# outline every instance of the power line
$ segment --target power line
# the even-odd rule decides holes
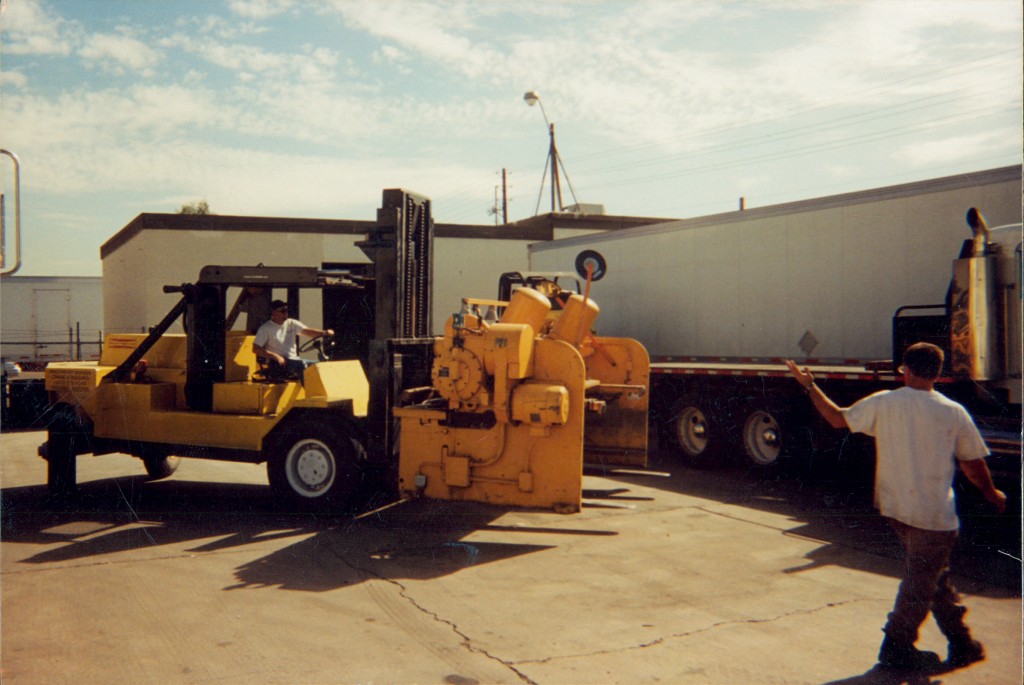
[[[632,162],[618,162],[605,166],[587,163],[699,139],[715,138],[726,132],[747,130],[777,121],[791,121],[801,116],[825,111],[856,102],[867,94],[885,95],[905,91],[907,84],[926,85],[983,69],[989,73],[993,64],[1002,63],[1006,54],[1018,54],[1018,50],[1006,50],[965,62],[917,74],[853,93],[842,100],[745,123],[717,126],[654,142],[615,148],[573,157],[570,161],[577,176],[586,178],[672,164],[684,160],[691,162],[705,160],[714,155],[778,144],[785,141],[824,134],[841,129],[850,130],[895,117],[919,114],[990,94],[1007,92],[1019,94],[1019,78],[1016,73],[1000,72],[1005,75],[974,83],[973,87],[933,94],[862,112],[840,115],[818,122],[793,126],[767,134],[752,135],[703,147],[698,150],[660,155]],[[980,110],[975,109],[903,125],[851,135],[826,142],[693,167],[593,184],[588,189],[616,187],[680,177],[779,160],[837,149],[859,143],[873,142],[922,132],[941,127],[982,120],[1002,113],[1019,111],[1019,104],[1007,109],[1005,101]],[[444,214],[453,218],[481,214],[489,203],[481,201],[483,178],[475,177],[458,190],[440,197],[450,211]],[[493,184],[488,174],[487,191],[491,190]]]
[[[590,185],[590,189],[622,186],[694,175],[700,173],[720,170],[807,155],[813,153],[837,149],[864,142],[874,142],[929,129],[961,123],[960,118],[938,124],[934,121],[908,125],[884,131],[868,133],[841,139],[825,145],[818,144],[789,149],[785,151],[769,153],[682,170],[671,171],[625,180],[613,181]],[[1005,108],[994,111],[989,110],[988,114],[981,116],[972,116],[971,120],[1016,111],[1016,108]]]
[[[863,96],[873,93],[885,95],[901,91],[896,87],[907,82],[918,81],[924,84],[937,82],[941,79],[924,79],[920,77],[956,70],[957,75],[982,68],[1002,56],[1008,54],[1019,54],[1019,50],[1011,49],[965,62],[899,79],[879,86],[856,91],[844,99],[801,109],[791,110],[776,116],[762,118],[735,124],[725,124],[657,141],[596,152],[573,158],[575,162],[649,149],[658,149],[682,141],[707,137],[715,133],[747,129],[754,126],[792,120],[800,116],[860,102]],[[1015,80],[1015,86],[1019,78],[1009,71],[1003,72]],[[861,116],[856,114],[843,116],[839,119]],[[1019,88],[1014,88],[1014,92],[1019,92]]]

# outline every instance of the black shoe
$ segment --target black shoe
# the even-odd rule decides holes
[[[913,644],[899,644],[890,637],[886,637],[881,646],[878,659],[881,665],[890,668],[926,672],[937,671],[941,665],[941,661],[938,655],[934,652],[918,650]]]
[[[986,659],[986,653],[983,645],[979,641],[968,638],[957,641],[951,641],[948,648],[947,663],[951,666],[958,668],[964,667],[982,660]]]

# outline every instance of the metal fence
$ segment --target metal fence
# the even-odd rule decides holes
[[[83,339],[80,326],[68,329],[67,337],[63,339],[36,340],[14,339],[0,339],[0,350],[5,360],[17,362],[27,370],[44,367],[47,363],[55,361],[97,361],[100,357],[103,341],[103,331],[96,331],[97,339]]]

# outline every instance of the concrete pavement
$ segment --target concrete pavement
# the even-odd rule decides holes
[[[44,433],[28,432],[0,436],[3,498],[2,583],[2,679],[5,685],[100,684],[489,684],[586,685],[603,683],[792,684],[1021,683],[1020,532],[1004,534],[1014,518],[972,517],[956,554],[954,570],[970,610],[969,621],[989,649],[988,661],[930,678],[875,669],[881,626],[896,594],[899,572],[894,540],[867,504],[863,480],[845,475],[819,483],[762,479],[751,474],[695,471],[657,461],[648,473],[621,471],[587,475],[584,512],[573,515],[428,501],[407,502],[357,519],[349,514],[297,515],[274,507],[262,467],[188,460],[171,479],[146,483],[140,461],[121,455],[79,458],[80,501],[66,510],[46,503],[45,465],[34,453]],[[919,645],[944,653],[944,641],[929,618]]]

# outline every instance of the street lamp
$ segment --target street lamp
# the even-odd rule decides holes
[[[539,211],[540,198],[543,193],[545,180],[547,176],[548,166],[551,168],[551,212],[563,209],[559,172],[560,167],[565,176],[574,201],[578,204],[570,179],[557,150],[555,139],[555,125],[549,121],[541,99],[539,93],[535,91],[527,91],[522,98],[531,107],[539,103],[549,134],[549,152],[546,160],[544,173],[542,177],[541,188],[537,203],[536,215]]]

